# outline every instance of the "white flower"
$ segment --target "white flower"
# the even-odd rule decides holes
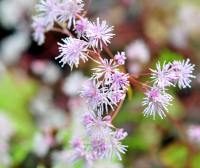
[[[82,0],[66,0],[68,1],[64,1],[64,2],[59,4],[58,9],[58,19],[57,17],[58,22],[68,22],[68,28],[71,28],[72,25],[75,26],[75,23],[77,15],[79,15],[83,10],[84,5]]]
[[[97,79],[97,80],[103,77],[103,79],[105,83],[105,84],[109,84],[111,81],[111,79],[113,72],[117,71],[118,69],[117,70],[118,65],[116,65],[113,59],[102,59],[96,63],[100,64],[95,68],[91,69],[94,71],[92,78]]]
[[[120,52],[122,53],[118,52],[115,56],[114,58],[117,63],[117,64],[121,65],[125,64],[126,56],[125,57],[125,52]]]
[[[150,59],[150,52],[148,47],[145,43],[144,41],[140,40],[136,40],[136,41],[131,43],[131,44],[126,47],[126,51],[127,57],[131,62],[131,60],[135,61],[136,60],[142,63],[143,64],[149,63],[148,62]]]
[[[42,45],[44,43],[45,39],[45,33],[48,29],[47,30],[47,25],[44,19],[45,18],[39,17],[33,17],[33,22],[32,26],[33,30],[34,30],[33,35],[34,40],[39,44],[37,45]]]
[[[176,78],[173,72],[170,68],[171,68],[171,64],[170,63],[166,64],[164,63],[162,67],[161,67],[160,63],[157,63],[156,68],[156,70],[151,69],[151,76],[152,74],[151,78],[153,79],[155,85],[159,86],[157,87],[165,88],[163,87],[174,85],[173,82]]]
[[[62,89],[66,95],[75,96],[79,93],[80,93],[80,91],[82,87],[81,87],[80,83],[84,83],[85,82],[87,78],[84,76],[83,75],[81,72],[73,72],[75,73],[71,73],[70,76],[67,77],[64,82],[63,85]]]
[[[107,96],[107,89],[106,87],[99,85],[101,84],[95,81],[89,81],[83,85],[83,88],[81,92],[81,96],[83,97],[90,108],[90,109],[95,110],[97,110],[98,109],[102,114],[104,110],[104,107],[106,111],[108,111],[108,107],[109,105],[112,109],[113,108],[112,105]]]
[[[86,34],[89,39],[89,42],[92,47],[96,48],[100,47],[100,49],[102,49],[102,45],[104,44],[106,45],[111,42],[110,41],[110,40],[114,35],[115,34],[111,33],[113,31],[113,27],[109,27],[104,19],[101,23],[99,18],[97,18],[96,23],[94,22],[89,22],[89,24],[86,31]]]
[[[83,41],[84,40],[77,39],[70,37],[67,38],[61,40],[65,43],[64,44],[58,43],[59,47],[59,49],[60,55],[56,57],[56,59],[60,58],[62,59],[58,62],[61,63],[62,63],[62,68],[67,62],[71,68],[72,69],[75,64],[75,67],[78,67],[80,60],[82,60],[84,62],[88,60],[86,52],[87,52],[87,42]]]
[[[57,17],[57,13],[56,9],[58,4],[58,1],[56,0],[39,0],[41,1],[37,4],[36,5],[35,7],[38,12],[39,12],[39,17],[42,17],[46,23],[50,28],[53,27],[54,21],[55,21]]]
[[[147,116],[152,115],[155,119],[155,115],[158,114],[161,118],[165,117],[165,112],[168,112],[168,105],[170,105],[171,100],[172,102],[173,97],[164,91],[157,87],[153,87],[145,93],[146,96],[143,101],[143,106],[147,106],[146,107],[144,111],[144,115]]]
[[[190,63],[190,61],[188,58],[185,62],[185,60],[181,61],[174,61],[172,64],[172,68],[173,72],[177,79],[176,81],[177,81],[179,88],[182,88],[191,87],[190,82],[191,84],[191,78],[195,78],[194,74],[193,76],[192,74],[194,70],[195,65]]]

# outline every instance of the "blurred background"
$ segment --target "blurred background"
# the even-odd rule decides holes
[[[115,161],[97,165],[102,168],[200,168],[200,72],[199,68],[200,62],[200,0],[152,0],[90,0],[89,6],[88,17],[92,19],[98,17],[107,20],[109,24],[114,26],[116,36],[113,38],[110,48],[115,53],[122,50],[126,51],[127,59],[126,67],[128,72],[136,76],[146,71],[149,67],[153,67],[157,61],[163,62],[188,58],[196,65],[195,72],[196,77],[193,81],[192,88],[182,90],[174,89],[169,91],[175,98],[169,112],[173,119],[145,118],[143,114],[143,108],[141,104],[144,95],[134,88],[129,93],[128,97],[119,114],[114,121],[115,126],[124,128],[130,135],[123,141],[128,147],[128,153],[123,156],[123,162]],[[31,16],[34,12],[34,5],[37,0],[0,0],[0,168],[68,168],[66,161],[67,155],[62,147],[68,144],[70,140],[79,130],[80,123],[76,116],[84,113],[85,105],[78,95],[81,87],[81,83],[88,79],[91,74],[91,69],[94,65],[90,62],[82,64],[71,72],[67,65],[62,69],[55,58],[58,54],[57,42],[64,36],[55,32],[47,32],[45,45],[39,46],[32,40]],[[83,167],[79,163],[76,168]],[[145,77],[140,79],[146,81]]]

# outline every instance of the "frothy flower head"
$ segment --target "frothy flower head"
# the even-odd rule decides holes
[[[129,75],[124,73],[119,72],[115,72],[114,74],[113,72],[111,79],[112,77],[112,83],[111,88],[115,90],[121,90],[119,89],[126,90],[127,90],[129,85],[129,81],[128,79]]]
[[[81,18],[81,19],[77,21],[76,20],[75,31],[77,34],[78,38],[82,37],[86,37],[86,32],[88,24],[89,23],[87,18]]]
[[[42,45],[44,43],[45,39],[45,33],[47,30],[47,25],[44,19],[45,18],[39,17],[33,17],[33,22],[32,27],[34,31],[33,34],[33,39],[39,44],[37,45]]]
[[[63,3],[60,3],[58,7],[58,17],[57,19],[58,21],[63,23],[64,22],[68,22],[68,28],[69,28],[73,25],[74,27],[77,15],[81,14],[81,13],[83,10],[84,5],[82,0],[66,0],[68,1],[63,1]]]
[[[68,63],[72,70],[73,66],[78,67],[80,60],[82,60],[84,62],[88,60],[86,52],[87,50],[87,42],[83,41],[84,40],[77,39],[70,37],[67,38],[62,40],[64,43],[65,44],[59,43],[58,42],[60,55],[56,57],[56,59],[60,58],[62,59],[58,62],[61,63],[62,63],[62,67],[67,63]]]
[[[194,74],[193,76],[192,74],[194,70],[195,65],[190,63],[190,61],[188,58],[185,62],[185,60],[181,61],[174,61],[172,64],[172,69],[174,74],[177,79],[176,81],[178,84],[179,88],[182,88],[191,87],[190,82],[191,84],[191,78],[195,78]]]
[[[95,81],[90,81],[90,80],[86,83],[85,83],[81,92],[81,97],[83,97],[84,98],[86,102],[92,110],[96,110],[97,109],[103,112],[105,106],[106,109],[108,107],[106,106],[111,106],[111,105],[108,99],[106,94],[107,88],[103,86],[101,87],[100,83],[99,83]]]
[[[89,39],[89,42],[92,47],[96,48],[100,47],[101,50],[104,43],[106,46],[109,42],[110,44],[110,40],[114,35],[115,34],[111,33],[113,31],[113,27],[109,27],[104,19],[101,23],[99,18],[97,18],[96,22],[90,22],[86,31],[86,34]]]
[[[113,59],[107,60],[109,59],[101,59],[98,63],[99,65],[95,68],[91,69],[94,71],[93,76],[93,78],[99,80],[101,78],[103,78],[106,85],[107,84],[111,83],[112,74],[116,71],[119,69],[117,69],[118,65],[116,65]]]
[[[143,101],[143,106],[147,106],[146,107],[144,111],[144,115],[147,116],[152,115],[155,119],[156,114],[157,114],[162,118],[166,116],[165,113],[166,112],[168,111],[168,108],[167,108],[171,101],[172,101],[173,97],[167,93],[163,90],[157,87],[152,87],[152,88],[148,90],[145,94],[146,96]]]
[[[187,130],[187,134],[190,141],[196,144],[199,144],[200,146],[200,126],[198,125],[194,125],[190,126]]]
[[[39,12],[39,16],[43,18],[46,24],[50,26],[48,27],[53,27],[54,21],[56,20],[57,16],[57,10],[56,10],[58,5],[58,1],[56,0],[42,0],[37,4],[36,5],[36,10]]]
[[[163,66],[159,65],[161,64],[159,62],[156,66],[156,70],[152,70],[151,68],[152,73],[151,76],[152,74],[151,78],[153,79],[155,85],[159,86],[157,87],[166,88],[164,87],[174,85],[173,82],[176,78],[173,71],[171,69],[170,71],[171,65],[172,64],[167,63],[169,64],[163,64]]]
[[[126,52],[120,52],[122,53],[118,52],[115,56],[114,58],[117,63],[117,64],[122,65],[126,64],[125,63],[126,58],[125,53]]]

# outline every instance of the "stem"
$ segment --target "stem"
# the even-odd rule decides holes
[[[110,49],[109,48],[109,47],[104,44],[103,43],[103,48],[110,58],[114,58],[114,56]]]
[[[113,121],[115,117],[116,117],[119,112],[119,111],[121,108],[124,102],[125,98],[122,100],[120,101],[122,102],[120,102],[115,110],[115,111],[112,112],[111,117],[111,121]]]

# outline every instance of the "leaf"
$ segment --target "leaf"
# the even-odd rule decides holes
[[[183,168],[185,166],[188,155],[188,152],[187,147],[181,144],[175,143],[177,144],[172,144],[162,150],[160,154],[161,160],[164,164],[166,167],[175,168]]]
[[[34,95],[37,89],[37,86],[35,82],[34,82],[30,79],[9,73],[6,74],[6,75],[2,77],[0,85],[0,110],[6,113],[11,119],[12,120],[16,130],[17,134],[19,134],[24,137],[30,137],[33,133],[35,129],[34,123],[32,119],[31,115],[28,111],[29,107],[29,102],[30,98]]]

